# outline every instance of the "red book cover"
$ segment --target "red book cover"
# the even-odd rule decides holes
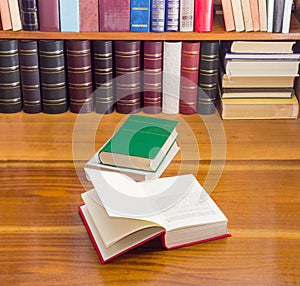
[[[100,18],[99,28],[100,32],[130,32],[130,0],[99,0],[99,20]]]
[[[197,112],[197,96],[199,67],[200,47],[200,42],[182,42],[181,67],[180,89],[180,93],[179,112],[183,114],[192,114]]]
[[[214,17],[214,0],[195,0],[195,29],[193,29],[197,32],[211,32],[212,30],[213,21]]]
[[[98,0],[80,0],[79,4],[80,10],[80,31],[83,32],[95,32],[99,31],[99,15]]]
[[[42,0],[38,0],[38,11],[40,27],[40,31],[60,31],[59,6],[59,0],[46,0],[48,1]]]

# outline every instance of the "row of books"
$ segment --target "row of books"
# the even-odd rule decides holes
[[[232,42],[222,42],[222,56],[220,77],[222,114],[223,119],[275,119],[284,118],[297,119],[299,111],[299,106],[295,91],[296,86],[295,83],[299,75],[300,53],[294,51],[296,42],[292,41],[278,42],[264,42],[234,41]]]
[[[109,113],[115,110],[120,113],[130,113],[139,112],[142,108],[146,113],[189,114],[195,113],[206,114],[211,114],[215,112],[215,104],[218,93],[219,53],[220,41],[118,41],[62,40],[0,40],[0,112],[11,113],[23,110],[29,113],[36,113],[42,111],[46,113],[61,113],[69,110],[75,113],[84,113],[96,111],[98,113]]]
[[[263,31],[281,33],[289,33],[293,0],[221,0],[226,31]]]
[[[211,31],[212,27],[214,12],[214,4],[213,0],[150,0],[53,0],[49,1],[39,0],[0,0],[0,11],[3,30],[31,30],[50,31],[73,32],[94,32],[98,31],[105,32],[168,32],[179,31],[186,32],[190,31],[205,32]]]
[[[106,263],[142,244],[157,237],[161,238],[162,244],[167,250],[231,236],[227,228],[228,220],[194,176],[189,174],[160,178],[163,172],[168,166],[178,151],[177,141],[178,133],[176,129],[179,121],[153,117],[136,115],[130,115],[119,124],[111,137],[85,166],[85,172],[87,179],[93,184],[94,189],[88,190],[81,194],[83,202],[78,208],[80,214],[100,259],[101,263]],[[144,178],[142,173],[148,173]]]

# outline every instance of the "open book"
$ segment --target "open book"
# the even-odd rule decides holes
[[[193,175],[184,175],[158,179],[142,182],[136,182],[128,177],[118,173],[87,169],[86,171],[95,188],[82,194],[84,205],[79,207],[79,211],[102,263],[107,262],[128,251],[160,235],[164,248],[170,249],[230,236],[227,229],[227,218],[209,196]]]

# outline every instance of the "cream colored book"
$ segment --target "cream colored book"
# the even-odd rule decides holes
[[[245,30],[245,26],[244,22],[243,13],[242,9],[241,0],[231,0],[232,7],[234,18],[235,24],[235,28],[237,32],[240,32]]]
[[[267,0],[258,0],[260,21],[260,31],[267,31],[268,22],[267,15]]]
[[[245,27],[245,31],[253,31],[253,23],[252,18],[250,5],[250,1],[248,0],[241,0],[241,4],[242,8],[244,23]]]
[[[20,10],[18,0],[8,0],[9,7],[11,19],[12,25],[12,29],[13,31],[17,31],[22,30],[22,27],[20,15]]]

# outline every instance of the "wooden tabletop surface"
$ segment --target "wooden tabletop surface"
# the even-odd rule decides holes
[[[68,112],[59,115],[36,114],[32,115],[21,112],[16,114],[0,114],[0,188],[0,285],[300,285],[300,120],[253,120],[221,121],[218,116],[180,115],[157,115],[167,118],[179,120],[179,143],[181,150],[162,176],[177,175],[181,173],[193,173],[210,192],[212,197],[229,219],[229,228],[233,237],[173,250],[164,250],[158,238],[102,266],[100,262],[78,213],[77,206],[82,203],[80,194],[90,187],[83,173],[83,165],[111,135],[126,116],[115,113],[104,116],[94,113],[79,116]]]

